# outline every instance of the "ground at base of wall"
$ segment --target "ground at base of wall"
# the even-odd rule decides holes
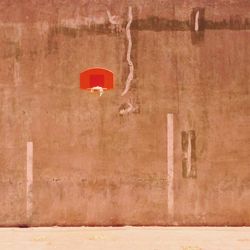
[[[0,228],[0,250],[46,250],[55,249],[66,250],[70,249],[75,250],[81,249],[88,250],[88,249],[95,250],[250,250],[250,227],[186,227],[119,227],[107,227],[103,228],[99,227],[82,227],[68,228],[52,227],[50,228]]]

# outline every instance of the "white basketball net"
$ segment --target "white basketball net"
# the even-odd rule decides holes
[[[95,87],[90,88],[91,93],[99,92],[99,96],[102,96],[104,92],[104,90],[108,89],[106,88],[104,88],[99,86],[95,86]]]

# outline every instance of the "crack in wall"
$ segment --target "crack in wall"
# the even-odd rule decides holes
[[[129,67],[129,73],[125,84],[125,88],[121,95],[122,96],[123,96],[129,91],[131,84],[132,81],[134,76],[134,67],[133,63],[131,59],[132,41],[131,37],[131,33],[130,29],[132,21],[133,21],[132,8],[133,7],[129,6],[128,17],[128,22],[126,27],[126,31],[128,42],[127,59],[127,60]]]
[[[139,112],[139,108],[136,102],[134,101],[136,100],[132,100],[132,99],[127,102],[121,105],[119,109],[119,113],[121,116],[124,115],[131,113],[134,113]]]
[[[106,11],[108,18],[108,19],[111,25],[111,32],[117,31],[115,32],[122,32],[122,19],[118,16],[114,15],[112,16],[109,10]]]

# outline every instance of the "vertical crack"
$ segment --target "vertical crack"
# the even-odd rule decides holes
[[[131,83],[133,79],[134,75],[134,66],[132,60],[131,62],[131,57],[132,43],[130,27],[133,20],[132,12],[132,8],[133,7],[129,6],[128,17],[128,22],[126,27],[126,31],[128,42],[127,59],[127,60],[129,67],[129,73],[125,84],[125,88],[121,95],[122,96],[123,96],[129,91]]]

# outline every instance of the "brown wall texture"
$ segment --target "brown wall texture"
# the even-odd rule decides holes
[[[0,7],[0,190],[0,226],[102,225],[250,225],[250,30],[250,2],[246,0],[208,0],[204,1],[186,0],[138,0],[134,1],[122,0],[71,1],[67,0],[27,1],[1,0]],[[102,67],[113,71],[115,79],[115,88],[100,96],[79,89],[79,73],[90,67]],[[128,92],[121,97],[129,72],[128,55],[134,65],[134,75]],[[132,11],[132,22],[129,26],[129,10]],[[128,47],[130,41],[133,46],[130,54]],[[200,15],[196,21],[197,10]]]

